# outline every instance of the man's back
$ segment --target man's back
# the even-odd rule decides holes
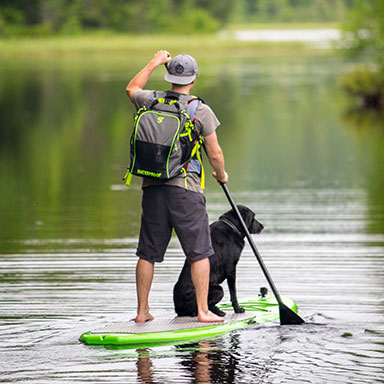
[[[197,99],[197,106],[193,112],[193,116],[190,115],[194,125],[196,132],[204,137],[213,133],[220,124],[216,116],[210,107],[196,97],[180,93],[175,93],[179,98],[179,100],[185,104],[192,100]],[[190,162],[187,174],[180,173],[179,175],[169,180],[158,180],[148,177],[143,179],[143,187],[154,185],[170,185],[182,188],[186,187],[190,190],[196,192],[202,192],[201,183],[201,168],[199,160],[195,159]],[[167,92],[162,92],[150,90],[142,90],[134,93],[132,101],[137,111],[139,110],[156,97],[164,97]]]

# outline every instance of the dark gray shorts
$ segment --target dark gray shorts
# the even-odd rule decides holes
[[[162,262],[174,228],[184,252],[188,259],[192,262],[208,257],[214,254],[211,242],[209,222],[205,204],[205,196],[201,193],[189,191],[179,187],[161,185],[157,186],[150,186],[143,188],[142,209],[141,225],[137,256],[151,262]]]

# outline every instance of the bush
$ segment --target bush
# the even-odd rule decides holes
[[[180,17],[171,19],[169,20],[168,27],[163,31],[165,32],[170,31],[174,33],[185,34],[207,34],[217,32],[219,29],[219,22],[214,18],[206,11],[202,9],[196,8],[198,9],[192,9],[184,10]]]
[[[341,77],[341,85],[342,89],[352,96],[358,99],[361,105],[367,108],[374,108],[379,109],[384,108],[384,70],[373,69],[366,67],[360,67]]]

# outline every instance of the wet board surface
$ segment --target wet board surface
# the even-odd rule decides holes
[[[113,323],[91,331],[92,334],[124,333],[136,334],[158,332],[174,331],[205,327],[209,327],[246,320],[250,320],[257,315],[246,311],[246,313],[237,314],[228,312],[224,318],[224,322],[214,322],[208,323],[198,322],[197,317],[190,317],[160,316],[152,321],[141,323],[136,323],[132,320],[127,322],[121,322]]]
[[[252,298],[244,299],[239,302],[240,307],[244,308],[245,312],[237,314],[233,312],[232,304],[228,303],[221,304],[219,307],[227,313],[223,322],[204,323],[197,321],[197,317],[177,317],[175,314],[158,316],[152,321],[141,323],[136,323],[132,320],[112,323],[96,328],[81,335],[80,340],[89,345],[121,345],[130,346],[133,348],[145,345],[160,345],[166,343],[174,343],[199,339],[212,337],[239,329],[247,327],[253,324],[275,321],[279,320],[279,307],[274,297],[270,296],[265,298]],[[282,298],[283,302],[291,309],[296,312],[297,308],[296,304],[289,298]]]

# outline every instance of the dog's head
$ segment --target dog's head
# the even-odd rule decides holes
[[[262,223],[261,223],[255,219],[255,215],[253,211],[247,207],[242,205],[237,205],[241,215],[248,229],[251,234],[258,234],[262,231],[264,227]],[[243,233],[242,226],[237,216],[235,210],[231,209],[219,217],[219,220],[223,218],[229,221],[236,226],[241,233]]]

